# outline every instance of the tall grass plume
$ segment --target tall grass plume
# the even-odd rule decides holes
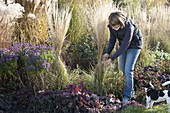
[[[24,7],[23,8],[20,4],[16,3],[7,5],[3,3],[0,3],[0,28],[1,26],[0,35],[0,44],[1,42],[0,46],[1,44],[0,48],[8,47],[10,46],[12,42],[11,41],[11,37],[14,30],[14,26],[17,20],[18,19],[22,17],[23,15],[24,10],[25,12]]]
[[[89,9],[87,13],[87,18],[89,19],[90,27],[91,25],[93,32],[94,30],[94,36],[97,44],[98,50],[97,60],[97,64],[95,68],[94,80],[95,88],[96,88],[98,93],[101,94],[102,94],[103,86],[103,80],[105,72],[104,66],[102,61],[101,59],[103,52],[105,41],[108,36],[107,26],[108,22],[108,17],[112,10],[112,1],[108,2],[108,4],[103,4],[101,0],[100,0],[98,5],[95,5]]]
[[[64,41],[65,40],[67,31],[68,31],[69,25],[71,18],[72,12],[70,10],[70,6],[66,6],[63,8],[59,9],[58,4],[58,0],[51,0],[47,1],[51,4],[49,4],[49,7],[47,7],[47,12],[48,22],[49,24],[51,37],[54,48],[55,48],[56,60],[54,64],[54,70],[53,70],[56,77],[56,86],[57,88],[61,88],[67,84],[68,82],[68,75],[67,70],[64,64],[61,59],[62,48]]]

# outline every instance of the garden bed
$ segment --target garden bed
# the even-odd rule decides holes
[[[35,91],[31,89],[23,89],[16,92],[11,93],[7,95],[6,95],[2,93],[0,98],[0,108],[2,113],[11,113],[9,112],[18,113],[43,113],[41,112],[50,113],[110,113],[122,110],[124,108],[127,106],[131,105],[145,108],[144,107],[143,105],[138,103],[138,102],[133,101],[127,105],[126,106],[122,106],[122,102],[113,95],[112,94],[103,96],[99,96],[91,92],[86,90],[83,84],[78,85],[74,84],[72,84],[62,90],[54,91],[40,91],[37,93],[33,92]]]
[[[50,113],[106,113],[121,112],[125,112],[124,108],[125,109],[130,106],[134,106],[131,108],[136,108],[134,107],[145,109],[145,102],[141,99],[144,99],[144,92],[140,91],[143,95],[138,95],[137,100],[134,100],[126,105],[127,106],[123,106],[121,102],[121,99],[116,98],[114,94],[111,94],[100,96],[91,91],[87,90],[83,83],[78,84],[80,85],[75,84],[71,84],[68,86],[60,90],[36,91],[34,89],[30,88],[23,88],[20,90],[16,91],[12,91],[0,88],[0,108],[2,113],[11,113],[9,112],[16,113],[43,113],[41,112]],[[160,73],[159,70],[154,67],[150,66],[148,66],[144,68],[144,73],[140,73],[139,75],[134,75],[136,76],[135,81],[138,82],[134,85],[137,87],[137,92],[139,92],[141,86],[144,80],[156,79],[160,80],[159,83],[169,80],[169,76],[170,77],[168,72],[164,72]],[[158,73],[159,71],[159,76],[155,73]],[[169,85],[166,87],[169,88]],[[160,104],[158,105],[162,105],[162,103]]]

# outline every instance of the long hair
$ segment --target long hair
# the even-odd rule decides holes
[[[113,26],[118,25],[120,25],[121,28],[125,27],[126,17],[121,11],[115,11],[117,12],[112,12],[109,17],[108,20],[109,18],[109,25]]]

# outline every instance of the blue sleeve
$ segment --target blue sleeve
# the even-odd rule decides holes
[[[131,42],[133,34],[134,28],[134,26],[127,26],[124,39],[123,40],[121,45],[116,51],[111,58],[113,60],[120,56],[123,52],[127,50]]]
[[[109,28],[110,32],[110,37],[107,50],[106,53],[110,54],[112,51],[114,47],[116,41],[116,37],[114,35],[111,31],[111,28]]]

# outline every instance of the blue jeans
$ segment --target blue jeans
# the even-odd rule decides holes
[[[135,64],[140,53],[141,49],[128,49],[128,50],[121,54],[119,58],[120,62],[120,68],[125,76],[125,81],[124,92],[124,96],[123,101],[130,101],[131,98],[134,90],[134,87],[133,74]]]

